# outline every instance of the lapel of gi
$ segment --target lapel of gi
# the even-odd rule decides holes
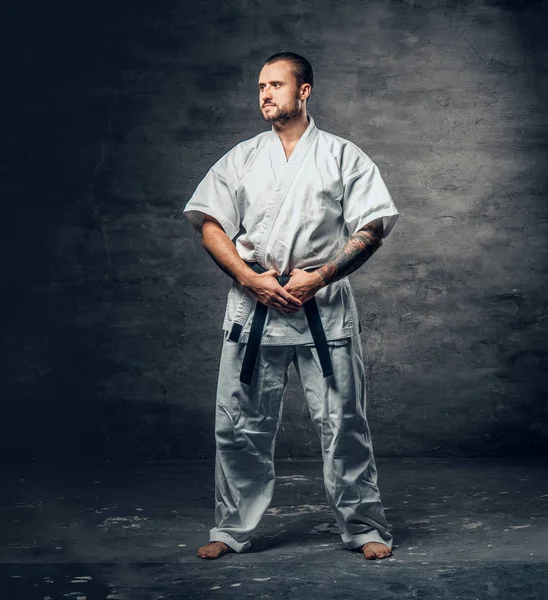
[[[266,264],[266,254],[273,227],[279,214],[281,208],[287,196],[287,193],[313,143],[319,135],[313,119],[309,114],[309,126],[303,135],[299,140],[283,172],[278,178],[276,188],[271,200],[266,209],[260,228],[259,241],[255,247],[255,254],[257,261],[265,268],[269,268]],[[273,129],[272,134],[278,136]],[[280,139],[276,141],[281,144]]]

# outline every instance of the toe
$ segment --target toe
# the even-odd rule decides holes
[[[208,550],[209,546],[203,546],[199,548],[197,552],[197,556],[203,559],[208,557]]]
[[[391,549],[384,544],[379,543],[375,542],[367,542],[362,548],[364,556],[367,560],[372,560],[385,558],[392,555]]]
[[[227,553],[229,549],[227,545],[221,542],[211,542],[199,548],[197,552],[197,556],[203,559],[216,559]]]

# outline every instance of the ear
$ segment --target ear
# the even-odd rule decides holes
[[[310,95],[311,91],[311,87],[310,84],[306,83],[301,86],[300,91],[300,99],[303,100],[307,99]]]

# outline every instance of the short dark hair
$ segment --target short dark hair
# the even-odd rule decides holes
[[[296,79],[298,87],[306,83],[313,87],[313,82],[314,76],[312,67],[309,61],[301,55],[291,52],[281,52],[272,55],[266,60],[264,64],[271,64],[283,60],[285,60],[291,63],[293,67],[293,73]]]

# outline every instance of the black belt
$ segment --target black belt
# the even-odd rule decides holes
[[[248,386],[251,382],[253,373],[267,315],[268,307],[257,301],[240,375],[240,381]],[[310,298],[303,306],[322,370],[323,376],[327,377],[333,374],[332,365],[328,345],[315,298]],[[240,337],[242,326],[234,325],[227,339],[237,342]],[[257,263],[247,263],[255,272],[260,274],[268,271]],[[283,288],[291,278],[286,275],[277,277],[278,281]]]

